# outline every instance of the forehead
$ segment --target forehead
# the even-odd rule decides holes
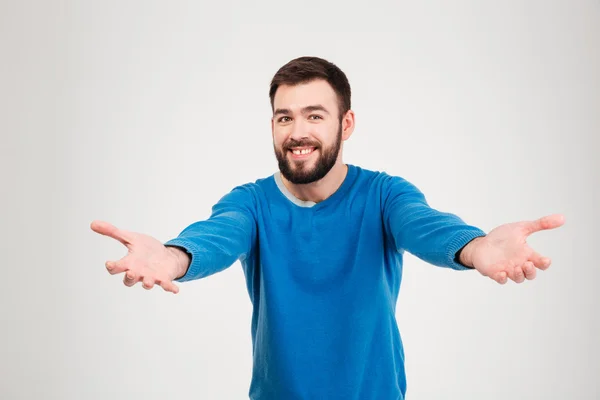
[[[274,97],[274,108],[286,108],[293,111],[309,105],[317,104],[321,104],[327,108],[331,113],[335,113],[335,109],[337,105],[337,97],[335,92],[327,81],[320,79],[309,82],[293,85],[282,85],[278,87]]]

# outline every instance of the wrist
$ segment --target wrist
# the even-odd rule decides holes
[[[175,278],[173,279],[178,279],[182,277],[186,274],[190,264],[191,260],[190,255],[183,249],[178,247],[170,246],[166,246],[168,251],[174,256],[176,260],[176,265]]]
[[[484,237],[477,237],[472,240],[468,243],[460,250],[458,260],[462,264],[470,268],[475,268],[473,261],[473,254],[475,249],[479,243]]]

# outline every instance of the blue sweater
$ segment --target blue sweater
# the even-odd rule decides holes
[[[235,188],[216,204],[209,219],[191,224],[177,237],[164,244],[184,248],[192,256],[189,269],[179,282],[207,277],[241,261],[253,310],[251,330],[253,349],[253,370],[249,393],[250,399],[259,400],[333,399],[354,400],[404,400],[406,389],[403,346],[395,317],[395,310],[402,274],[404,250],[433,265],[461,270],[469,269],[456,261],[456,253],[473,238],[485,235],[482,230],[467,224],[456,215],[438,211],[430,207],[422,193],[405,179],[348,165],[348,173],[339,189],[327,199],[317,204],[299,201],[283,186],[279,173]]]

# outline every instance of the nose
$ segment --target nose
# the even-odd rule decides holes
[[[290,138],[295,140],[298,141],[308,138],[309,136],[308,128],[301,119],[295,119],[292,125],[291,135],[290,133]]]

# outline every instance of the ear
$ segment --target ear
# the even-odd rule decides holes
[[[355,115],[353,111],[352,110],[348,110],[342,120],[342,140],[348,140],[352,134],[354,130],[355,124]]]

